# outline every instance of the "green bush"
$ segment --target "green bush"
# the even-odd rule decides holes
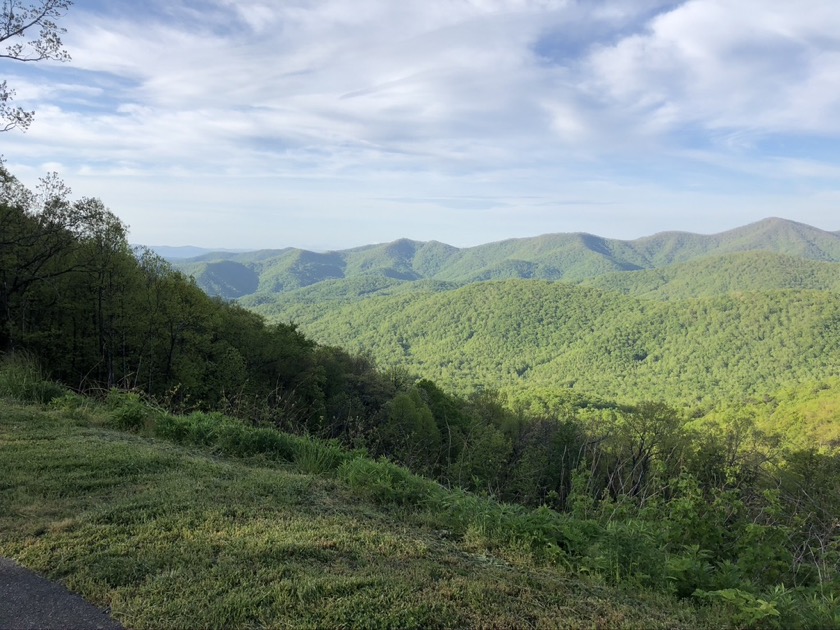
[[[186,430],[185,437],[189,443],[201,446],[213,446],[218,436],[218,430],[221,425],[231,422],[229,418],[220,413],[193,412],[184,418]]]
[[[338,476],[356,492],[381,504],[422,507],[428,504],[431,499],[444,491],[437,483],[415,475],[406,469],[385,460],[376,461],[360,458],[354,458],[343,463],[338,470]]]
[[[295,438],[273,429],[263,428],[253,428],[230,421],[221,425],[218,434],[217,447],[225,454],[243,457],[258,455],[263,455],[288,461],[293,461],[296,453]]]
[[[22,402],[46,404],[64,395],[68,391],[65,387],[47,379],[37,361],[31,356],[25,353],[18,352],[12,355],[5,355],[0,362],[0,397],[6,398]]]
[[[188,418],[184,416],[179,416],[166,414],[156,419],[154,427],[154,435],[161,438],[181,444],[191,441],[187,439],[191,432],[191,424]]]
[[[212,448],[225,455],[237,457],[246,457],[258,455],[294,462],[297,452],[297,438],[272,429],[256,428],[247,426],[220,413],[195,412],[187,416],[181,416],[166,414],[155,419],[154,434],[159,437],[183,444],[190,444]]]
[[[665,584],[666,554],[663,548],[663,542],[657,532],[658,524],[635,520],[609,522],[603,529],[601,537],[591,547],[582,561],[583,567],[590,572],[600,575],[615,584],[626,582],[651,586],[661,586]]]
[[[137,392],[129,392],[112,389],[107,396],[106,405],[110,410],[108,425],[121,430],[138,431],[144,428],[147,422],[159,413],[144,402]]]
[[[691,545],[685,547],[682,553],[668,558],[666,565],[667,578],[677,596],[681,598],[690,597],[697,589],[709,589],[713,581],[714,568],[710,562],[711,553],[702,549],[697,545]],[[729,567],[738,568],[730,564]]]
[[[727,605],[733,611],[733,619],[738,625],[750,628],[761,627],[780,627],[779,620],[781,614],[777,607],[776,602],[765,600],[743,590],[733,588],[714,591],[705,591],[699,590],[695,592],[695,596],[709,601],[721,603]]]
[[[340,447],[336,442],[328,442],[307,438],[300,438],[296,445],[296,450],[294,462],[300,472],[312,474],[322,474],[335,471],[352,456]]]
[[[62,396],[55,398],[50,402],[50,406],[54,409],[71,413],[79,411],[83,409],[90,408],[90,400],[84,396],[74,392],[67,391]]]

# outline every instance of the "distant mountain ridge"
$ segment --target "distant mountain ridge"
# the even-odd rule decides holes
[[[706,235],[683,232],[664,232],[633,240],[610,239],[586,233],[563,233],[513,239],[466,248],[459,248],[435,241],[421,242],[402,238],[393,242],[322,253],[294,248],[238,253],[206,253],[198,257],[176,262],[176,266],[194,277],[199,285],[210,294],[232,299],[248,296],[265,302],[269,295],[286,293],[325,282],[350,281],[381,285],[387,289],[398,283],[432,280],[462,285],[482,281],[520,278],[580,282],[608,274],[659,269],[708,257],[747,252],[769,252],[811,261],[840,262],[840,232],[830,232],[790,220],[771,218],[717,234]]]
[[[153,245],[146,247],[163,258],[172,261],[188,259],[192,259],[197,257],[208,256],[214,259],[218,256],[223,256],[231,254],[241,253],[247,250],[239,249],[212,249],[193,246],[157,246]]]

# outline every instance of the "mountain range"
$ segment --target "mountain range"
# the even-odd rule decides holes
[[[840,234],[781,219],[769,219],[715,235],[668,232],[627,242],[585,234],[558,234],[510,240],[462,249],[440,243],[405,240],[327,253],[290,249],[231,254],[212,253],[177,265],[209,293],[233,300],[275,322],[293,322],[313,340],[372,357],[381,367],[403,369],[462,393],[484,385],[514,396],[540,397],[542,393],[569,390],[626,402],[663,397],[687,406],[761,398],[785,387],[840,376]]]
[[[445,289],[481,281],[518,278],[582,282],[607,276],[599,282],[605,287],[637,293],[644,286],[661,286],[673,273],[618,278],[615,274],[656,270],[704,259],[748,252],[768,252],[813,262],[840,263],[840,233],[826,231],[786,219],[771,218],[718,234],[706,235],[682,232],[666,232],[633,240],[616,240],[584,233],[554,234],[508,240],[461,249],[436,241],[420,242],[407,239],[337,251],[317,252],[293,248],[247,252],[211,252],[187,259],[173,259],[177,267],[189,275],[209,294],[229,299],[252,296],[248,303],[254,307],[271,302],[275,296],[330,281],[330,292],[371,295],[405,283],[435,281]],[[766,263],[751,259],[753,265]],[[810,268],[801,271],[812,276]]]

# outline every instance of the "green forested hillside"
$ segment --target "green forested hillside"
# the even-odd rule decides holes
[[[277,295],[326,281],[344,280],[351,282],[360,277],[372,277],[407,282],[430,279],[460,284],[512,278],[581,281],[611,273],[656,269],[717,255],[764,251],[810,260],[840,262],[840,238],[837,234],[783,219],[768,219],[741,228],[714,235],[668,232],[631,241],[615,240],[587,234],[554,234],[509,240],[461,249],[433,241],[425,243],[403,239],[389,243],[333,252],[319,253],[295,249],[271,250],[241,254],[210,255],[177,264],[180,269],[195,276],[198,284],[210,294],[230,298],[257,293],[255,299],[264,304],[277,299]],[[219,261],[228,260],[245,266],[259,277],[258,287],[220,285],[206,267],[194,264]]]
[[[840,263],[814,261],[782,254],[759,251],[705,257],[691,262],[667,266],[659,269],[609,273],[581,281],[580,285],[642,298],[660,300],[678,300],[692,298],[722,296],[732,293],[739,293],[799,289],[840,292]],[[305,322],[311,320],[310,305],[320,304],[326,313],[340,305],[360,301],[373,296],[450,291],[470,283],[435,280],[404,281],[375,274],[365,274],[344,279],[326,280],[309,286],[279,294],[259,293],[242,297],[240,304],[270,317]]]
[[[705,416],[699,421],[702,426],[716,425],[726,427],[740,422],[753,423],[766,434],[773,436],[784,444],[795,445],[800,448],[840,449],[840,379],[835,377],[808,383],[799,383],[785,387],[774,393],[745,403],[733,403],[722,405]]]
[[[653,267],[689,261],[706,255],[752,251],[770,251],[815,260],[840,261],[840,242],[837,238],[837,233],[824,231],[798,222],[777,218],[770,218],[718,234],[708,236],[681,232],[667,232],[633,241],[636,250],[643,253]]]
[[[400,365],[460,390],[468,390],[479,384],[518,390],[540,387],[567,387],[608,398],[633,399],[658,396],[684,403],[749,397],[777,389],[788,383],[840,374],[840,294],[805,290],[738,294],[674,302],[643,300],[561,283],[513,280],[470,285],[447,293],[415,292],[372,298],[328,311],[323,304],[300,305],[287,311],[308,335],[323,343],[339,345],[355,352],[369,352],[383,365]]]
[[[607,274],[586,280],[583,284],[605,290],[647,298],[668,300],[714,296],[735,293],[770,291],[782,289],[803,289],[840,292],[840,263],[824,262],[766,251],[757,251],[708,257],[659,269]]]
[[[237,262],[226,260],[219,260],[211,262],[196,262],[183,265],[183,271],[188,275],[194,277],[200,282],[201,286],[208,294],[230,299],[238,298],[256,292],[259,286],[260,277],[252,268]]]
[[[583,281],[577,289],[570,284],[522,281],[476,285],[428,280],[407,282],[370,275],[320,283],[276,296],[250,295],[240,303],[278,321],[294,321],[317,340],[372,354],[382,365],[402,365],[463,391],[478,383],[517,391],[570,386],[591,394],[623,398],[674,397],[684,403],[722,399],[741,399],[800,381],[837,373],[838,357],[831,335],[840,281],[840,264],[759,251],[710,256],[653,270],[610,273]],[[645,304],[649,301],[669,301],[668,305]]]

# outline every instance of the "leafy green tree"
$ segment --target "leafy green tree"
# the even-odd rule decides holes
[[[500,430],[494,426],[486,424],[475,417],[465,437],[460,454],[451,466],[449,477],[457,486],[490,494],[496,496],[500,494],[504,486],[507,469],[513,449],[512,441]]]
[[[582,424],[573,419],[559,420],[535,419],[526,423],[522,434],[513,447],[511,470],[505,485],[504,497],[517,503],[536,506],[546,504],[562,510],[571,491],[573,474],[585,456],[587,439]]]
[[[22,62],[34,62],[45,60],[70,61],[70,56],[63,46],[61,38],[65,30],[57,25],[56,20],[62,18],[72,4],[71,0],[40,0],[29,2],[18,0],[4,0],[0,12],[0,44],[6,47],[0,53],[0,59],[12,60]],[[28,129],[34,117],[34,113],[11,105],[15,92],[4,79],[0,84],[0,132],[15,128]]]
[[[419,390],[413,387],[410,391],[398,393],[387,406],[387,415],[380,434],[382,445],[387,454],[391,454],[411,469],[429,473],[433,472],[440,456],[441,444],[441,435],[432,413],[423,400]]]

